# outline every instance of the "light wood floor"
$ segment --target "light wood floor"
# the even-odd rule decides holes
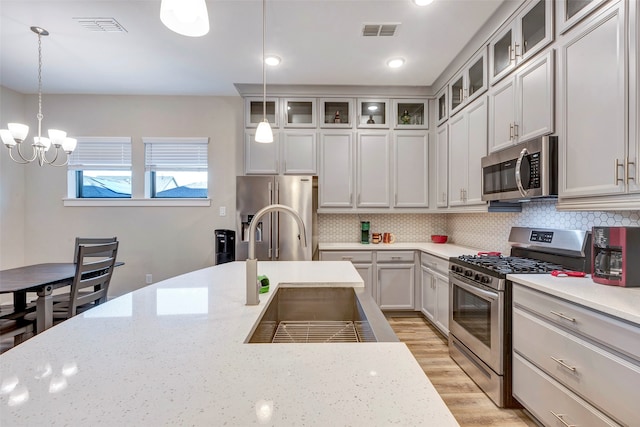
[[[406,344],[460,425],[462,427],[498,426],[505,427],[534,427],[538,425],[526,415],[523,410],[513,409],[499,409],[494,404],[449,356],[446,338],[442,335],[427,321],[421,317],[398,317],[388,316],[387,319],[400,340]]]

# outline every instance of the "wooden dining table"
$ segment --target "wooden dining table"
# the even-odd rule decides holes
[[[40,333],[53,325],[53,290],[71,285],[75,276],[76,268],[76,263],[44,263],[3,270],[0,271],[0,293],[12,293],[14,302],[13,310],[5,314],[0,314],[0,318],[15,318],[23,314],[27,309],[27,293],[37,293],[36,306],[36,332]],[[116,266],[124,265],[124,262],[116,262]]]

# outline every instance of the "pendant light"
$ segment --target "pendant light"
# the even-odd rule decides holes
[[[34,139],[32,146],[33,152],[32,156],[28,158],[23,155],[22,150],[23,143],[28,135],[29,127],[26,125],[18,123],[8,123],[8,129],[0,129],[0,138],[9,151],[9,155],[12,160],[17,163],[24,164],[30,163],[36,160],[40,166],[47,164],[54,166],[65,166],[68,162],[68,156],[72,153],[76,146],[77,140],[73,138],[68,138],[66,132],[61,130],[53,129],[48,130],[48,138],[42,136],[42,121],[43,117],[42,110],[42,52],[41,37],[50,35],[48,31],[42,28],[35,26],[29,27],[38,37],[38,112],[37,116],[38,124],[38,132]],[[56,150],[53,159],[49,160],[46,155],[52,144]],[[58,159],[61,150],[66,153],[67,157],[64,163],[55,163]],[[13,150],[15,146],[19,159],[14,158]]]
[[[209,31],[209,23],[207,7],[205,0],[161,0],[160,17],[162,23],[171,30],[179,34],[191,37],[198,37],[206,35]]]
[[[273,133],[269,123],[266,117],[266,76],[265,49],[266,27],[266,0],[263,0],[263,24],[262,47],[262,59],[263,81],[263,121],[260,122],[256,130],[255,141],[259,143],[273,143]]]

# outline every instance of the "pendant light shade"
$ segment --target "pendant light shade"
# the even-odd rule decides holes
[[[259,123],[257,128],[255,136],[255,141],[261,143],[273,143],[273,133],[268,120],[265,119]]]
[[[192,37],[199,37],[209,33],[209,24],[208,13],[205,0],[161,0],[160,18],[163,24],[171,30],[179,34]]]
[[[273,143],[273,133],[269,123],[266,117],[266,76],[265,53],[266,23],[266,0],[262,0],[263,12],[263,23],[262,46],[262,60],[263,82],[263,119],[259,124],[256,130],[255,141],[259,143]]]

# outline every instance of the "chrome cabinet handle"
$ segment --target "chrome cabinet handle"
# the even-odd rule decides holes
[[[568,365],[563,359],[559,359],[552,356],[550,356],[550,358],[563,367],[573,372],[576,372],[576,368],[573,366]]]
[[[514,136],[514,124],[512,123],[510,123],[510,129],[509,133],[510,137],[510,140],[513,140]]]
[[[392,256],[391,259],[395,260],[399,260],[402,258],[399,256]]]
[[[512,56],[512,52],[513,50],[510,44],[508,47],[508,54],[509,60],[510,62],[515,60],[516,59]]]
[[[518,53],[518,51],[520,47],[520,45],[516,43],[515,45],[514,43],[515,48],[514,49],[514,60],[518,57],[522,57],[522,53]]]
[[[349,261],[351,261],[353,258],[354,257],[346,256],[342,256],[342,260]]]
[[[514,128],[514,138],[517,138],[518,136],[518,128],[520,126],[516,123],[515,122],[513,126]]]
[[[556,414],[555,412],[551,411],[550,411],[552,415],[556,417],[565,427],[578,427],[574,424],[570,424],[565,421],[563,417],[566,415],[560,414]]]
[[[634,165],[635,167],[635,162],[630,162],[628,156],[627,156],[625,164],[625,169],[626,181],[627,185],[629,184],[629,180],[635,180],[635,178],[634,177],[629,175],[629,165]]]
[[[616,157],[614,166],[615,168],[615,178],[614,185],[617,186],[620,181],[624,182],[624,179],[619,178],[619,167],[623,167],[625,165],[624,164],[619,162],[617,158]]]
[[[576,319],[571,317],[569,317],[561,313],[551,310],[550,309],[550,313],[555,315],[566,320],[570,321],[575,323]]]
[[[521,151],[515,166],[515,177],[517,186],[520,193],[523,197],[527,197],[527,190],[524,189],[522,183],[522,179],[521,175],[520,170],[524,156],[528,155],[529,153],[527,149],[524,147]]]

